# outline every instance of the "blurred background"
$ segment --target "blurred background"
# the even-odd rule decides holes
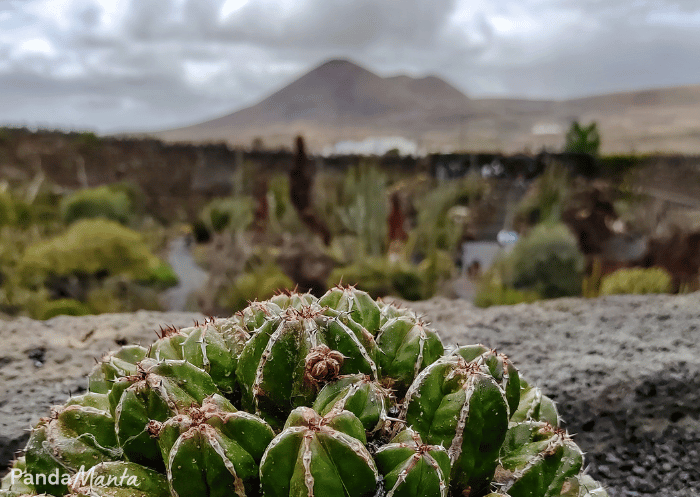
[[[196,310],[212,315],[229,314],[287,288],[322,294],[336,283],[353,284],[377,297],[424,300],[436,295],[467,300],[483,307],[567,296],[593,297],[618,293],[683,293],[698,290],[700,265],[700,69],[695,59],[700,43],[700,5],[679,0],[626,2],[515,0],[376,1],[198,0],[117,1],[101,0],[0,0],[0,317],[28,316],[34,318],[141,310]]]

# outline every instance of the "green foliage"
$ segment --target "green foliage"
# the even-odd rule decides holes
[[[525,197],[521,201],[516,209],[516,219],[521,223],[529,226],[548,221],[555,222],[559,221],[563,207],[571,195],[571,179],[567,170],[558,164],[551,164],[545,170],[535,181]]]
[[[15,213],[14,202],[11,196],[8,192],[0,192],[0,226],[14,224],[16,216]]]
[[[499,284],[489,282],[489,283],[480,286],[474,299],[474,304],[478,307],[483,308],[498,305],[513,305],[521,303],[531,303],[541,299],[540,295],[536,291],[528,290],[519,290]]]
[[[582,295],[586,298],[594,298],[600,296],[600,291],[602,279],[602,263],[600,257],[595,257],[592,264],[591,273],[585,276],[582,283]]]
[[[566,142],[564,148],[566,152],[584,153],[597,156],[600,148],[601,140],[596,121],[586,126],[581,124],[577,121],[573,121],[566,137]]]
[[[56,300],[50,300],[43,303],[36,312],[35,318],[41,320],[46,320],[59,315],[80,316],[93,314],[94,310],[88,305],[77,300],[71,299],[60,299]]]
[[[222,289],[217,299],[220,306],[231,312],[236,312],[246,307],[249,301],[269,299],[279,291],[294,288],[294,282],[282,272],[276,264],[268,262],[238,276],[230,286]]]
[[[435,251],[432,257],[426,259],[417,265],[409,263],[404,260],[390,260],[387,256],[379,257],[366,257],[346,266],[334,269],[328,280],[328,286],[331,287],[340,283],[356,285],[360,289],[365,291],[375,298],[392,295],[411,301],[426,299],[434,295],[439,283],[449,278],[454,270],[454,266],[448,254],[441,251]]]
[[[356,235],[361,242],[364,253],[370,255],[377,256],[383,253],[386,245],[387,221],[388,211],[386,189],[387,180],[386,175],[375,166],[368,163],[362,163],[359,167],[349,168],[343,181],[341,203],[336,210],[336,214],[345,231]]]
[[[99,147],[102,143],[102,139],[93,132],[81,132],[76,135],[74,139],[74,143],[80,148],[84,150],[93,150]]]
[[[123,274],[135,279],[140,279],[151,274],[162,263],[150,250],[139,233],[123,226],[116,222],[103,219],[88,219],[75,222],[63,233],[50,239],[34,243],[28,247],[20,263],[23,274],[33,276],[84,274],[88,275],[105,274]]]
[[[416,195],[415,205],[418,211],[417,225],[411,233],[409,243],[411,251],[420,255],[427,256],[435,250],[444,250],[452,253],[463,236],[464,225],[460,221],[457,216],[449,215],[455,206],[461,206],[468,207],[472,206],[485,195],[488,189],[488,184],[478,174],[471,174],[463,178],[442,182],[422,194]]]
[[[162,310],[158,294],[158,287],[149,287],[121,276],[113,276],[100,281],[100,284],[89,292],[86,299],[86,304],[93,310],[95,314],[125,312],[134,312],[138,310]]]
[[[246,196],[236,197],[218,198],[213,200],[203,209],[201,218],[205,225],[213,232],[221,232],[226,229],[230,229],[234,231],[244,231],[249,227],[253,220],[254,204],[252,197]]]
[[[553,298],[579,295],[582,287],[583,256],[579,251],[576,240],[564,224],[540,224],[533,228],[526,236],[522,237],[509,253],[496,266],[500,280],[505,286],[519,290],[533,291],[544,298]]]
[[[47,200],[44,195],[40,195],[31,203],[24,200],[15,193],[7,190],[3,191],[0,186],[0,226],[14,226],[24,230],[28,229],[34,224],[49,225],[55,219],[54,206],[47,204]]]
[[[599,168],[601,175],[618,179],[622,178],[624,174],[637,167],[641,162],[641,157],[634,155],[611,155],[598,158]]]
[[[132,213],[132,203],[129,194],[121,188],[113,188],[109,186],[101,186],[96,188],[80,190],[62,199],[60,208],[64,222],[70,224],[80,219],[103,218],[127,224]]]
[[[149,267],[149,272],[143,277],[139,278],[139,281],[149,285],[154,286],[160,289],[164,289],[178,285],[179,280],[173,268],[166,262],[162,260],[158,260],[156,265]]]
[[[269,178],[267,186],[268,186],[266,197],[268,204],[268,222],[267,227],[269,231],[277,235],[291,232],[295,233],[303,230],[303,225],[291,201],[290,183],[288,174],[275,174]],[[316,196],[314,201],[318,202],[318,197]],[[319,190],[314,190],[315,195]]]
[[[672,279],[668,272],[661,268],[655,267],[653,268],[631,268],[619,269],[603,277],[600,290],[600,295],[627,294],[649,294],[668,293],[671,291]]]

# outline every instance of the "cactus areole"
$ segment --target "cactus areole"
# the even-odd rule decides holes
[[[284,293],[264,302],[255,302],[231,318],[209,319],[190,328],[163,327],[150,348],[130,344],[104,357],[88,376],[88,392],[56,407],[33,428],[27,446],[0,484],[0,497],[49,495],[83,497],[332,497],[477,497],[491,495],[518,497],[607,496],[604,488],[582,472],[583,453],[563,429],[554,403],[536,387],[525,382],[507,356],[478,344],[445,350],[437,332],[411,310],[375,300],[353,287],[335,287],[320,299],[308,294]]]

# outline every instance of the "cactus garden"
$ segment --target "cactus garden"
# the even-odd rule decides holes
[[[280,294],[267,301],[253,303],[230,318],[211,318],[187,328],[165,327],[151,346],[126,345],[100,359],[88,377],[88,391],[54,408],[33,427],[26,447],[2,482],[1,497],[33,495],[174,497],[197,496],[460,496],[607,496],[604,488],[584,473],[584,454],[562,426],[554,402],[519,373],[505,354],[481,345],[449,347],[419,315],[408,309],[379,301],[352,287],[335,287],[321,297],[296,293]]]

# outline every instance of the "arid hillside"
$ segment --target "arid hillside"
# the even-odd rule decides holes
[[[317,151],[338,141],[386,136],[401,136],[414,141],[426,151],[465,150],[498,150],[506,152],[560,148],[564,141],[564,135],[571,121],[597,121],[603,137],[602,149],[604,153],[653,152],[700,153],[700,85],[619,93],[564,101],[537,101],[518,99],[471,99],[436,75],[418,79],[403,75],[384,78],[347,60],[333,60],[319,66],[255,105],[209,121],[182,128],[157,132],[154,136],[170,141],[186,141],[203,142],[224,140],[233,145],[248,145],[258,137],[268,146],[288,145],[297,133],[306,136],[312,148]]]

